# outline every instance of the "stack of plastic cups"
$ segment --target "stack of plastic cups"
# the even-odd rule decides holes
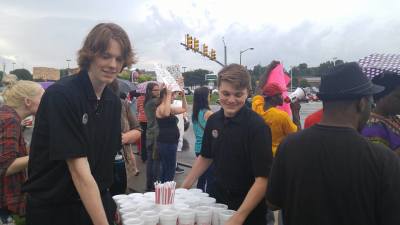
[[[216,203],[216,199],[211,197],[201,197],[199,203],[200,204],[203,206],[212,206]]]
[[[147,211],[151,211],[154,207],[154,205],[146,203],[144,203],[138,207],[137,208],[135,211],[136,212],[140,215],[143,213],[141,212]]]
[[[232,217],[235,212],[234,210],[221,210],[219,213],[219,225],[223,225]]]
[[[122,216],[129,213],[134,212],[137,210],[137,206],[133,205],[128,205],[128,206],[120,208],[119,211],[121,216]]]
[[[196,219],[195,219],[197,224],[200,225],[211,225],[212,217],[212,211],[210,207],[206,206],[200,206],[195,209],[196,213]]]
[[[192,195],[187,195],[186,200],[185,198],[184,204],[190,205],[188,206],[193,209],[197,207],[198,206],[200,202],[200,198]]]
[[[213,215],[212,216],[212,224],[215,225],[219,225],[219,213],[223,210],[224,210],[228,209],[228,206],[224,204],[217,203],[213,205],[212,208]]]
[[[176,225],[177,223],[178,214],[177,213],[175,210],[167,209],[160,212],[160,225]]]
[[[144,225],[144,222],[139,219],[134,218],[130,218],[132,219],[129,219],[124,222],[123,221],[123,225]]]
[[[122,221],[124,224],[126,220],[127,221],[131,219],[137,219],[141,216],[136,212],[130,212],[126,213],[122,215],[121,214]]]
[[[174,209],[178,211],[180,211],[182,209],[188,209],[189,207],[189,205],[182,203],[175,203],[173,206]]]
[[[141,214],[140,218],[143,220],[144,224],[145,225],[157,225],[159,222],[159,216],[157,212],[153,211],[143,211]]]
[[[202,193],[204,192],[200,189],[194,188],[193,189],[189,189],[188,192],[194,194]]]
[[[186,209],[181,209],[178,214],[178,224],[181,225],[194,225],[195,223],[195,214],[194,210],[188,208]]]
[[[144,197],[145,196],[141,193],[132,193],[128,194],[129,197],[133,199],[138,198]]]

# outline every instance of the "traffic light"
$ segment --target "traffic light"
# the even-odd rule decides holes
[[[210,55],[210,59],[212,60],[216,60],[216,53],[215,49],[211,49]]]
[[[203,48],[202,53],[204,56],[208,56],[208,46],[205,44],[203,44]]]
[[[194,38],[194,48],[193,46],[194,51],[199,51],[199,40],[196,38]]]
[[[188,50],[193,48],[193,42],[192,37],[188,34],[186,34],[186,46],[187,48],[186,49]]]

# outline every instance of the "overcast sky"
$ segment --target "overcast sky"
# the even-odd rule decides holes
[[[44,66],[60,68],[67,68],[66,59],[71,59],[71,67],[76,66],[76,54],[89,30],[99,22],[114,22],[122,26],[129,34],[139,61],[134,67],[148,67],[151,63],[172,64],[179,64],[190,69],[202,68],[217,71],[222,67],[200,55],[185,50],[179,43],[184,41],[184,35],[188,33],[200,39],[200,44],[205,43],[211,48],[215,48],[217,52],[217,60],[224,62],[222,37],[224,36],[228,51],[227,57],[228,63],[239,63],[239,51],[252,47],[254,51],[248,51],[242,54],[242,64],[252,67],[257,64],[267,65],[273,59],[282,60],[285,67],[305,62],[310,66],[316,66],[325,61],[337,58],[347,61],[353,61],[372,53],[400,53],[400,0],[278,0],[248,0],[244,1],[222,0],[185,0],[99,0],[93,1],[71,0],[0,0],[0,64],[6,63],[6,71],[12,69],[12,62],[16,63],[15,68],[23,67],[30,70],[34,66]]]

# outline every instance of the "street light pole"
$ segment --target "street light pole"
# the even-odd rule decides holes
[[[333,57],[333,65],[335,68],[335,63],[337,59],[337,57]]]
[[[185,73],[185,69],[188,67],[182,66],[183,70],[183,73]]]
[[[241,50],[240,53],[240,66],[241,64],[242,53],[243,53],[249,50],[254,50],[254,48],[250,47],[252,48],[248,48],[244,50]]]
[[[12,61],[13,69],[14,71],[15,64],[17,63],[13,62]]]
[[[222,39],[224,46],[224,61],[225,67],[227,64],[227,49],[226,44],[224,40],[224,36]]]
[[[291,87],[290,92],[294,91],[293,90],[293,66],[291,66],[290,77],[291,75]]]

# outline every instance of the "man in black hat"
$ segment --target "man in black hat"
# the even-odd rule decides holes
[[[360,135],[358,131],[363,127],[369,116],[373,103],[372,95],[380,92],[384,88],[372,84],[362,72],[357,63],[347,63],[336,67],[332,73],[322,77],[319,97],[323,102],[323,116],[322,121],[310,128],[290,136],[281,143],[270,174],[267,195],[267,199],[270,205],[283,210],[283,221],[285,225],[301,224],[314,225],[331,225],[358,224],[366,225],[389,224],[400,224],[400,163],[398,158],[385,146],[370,142]]]

